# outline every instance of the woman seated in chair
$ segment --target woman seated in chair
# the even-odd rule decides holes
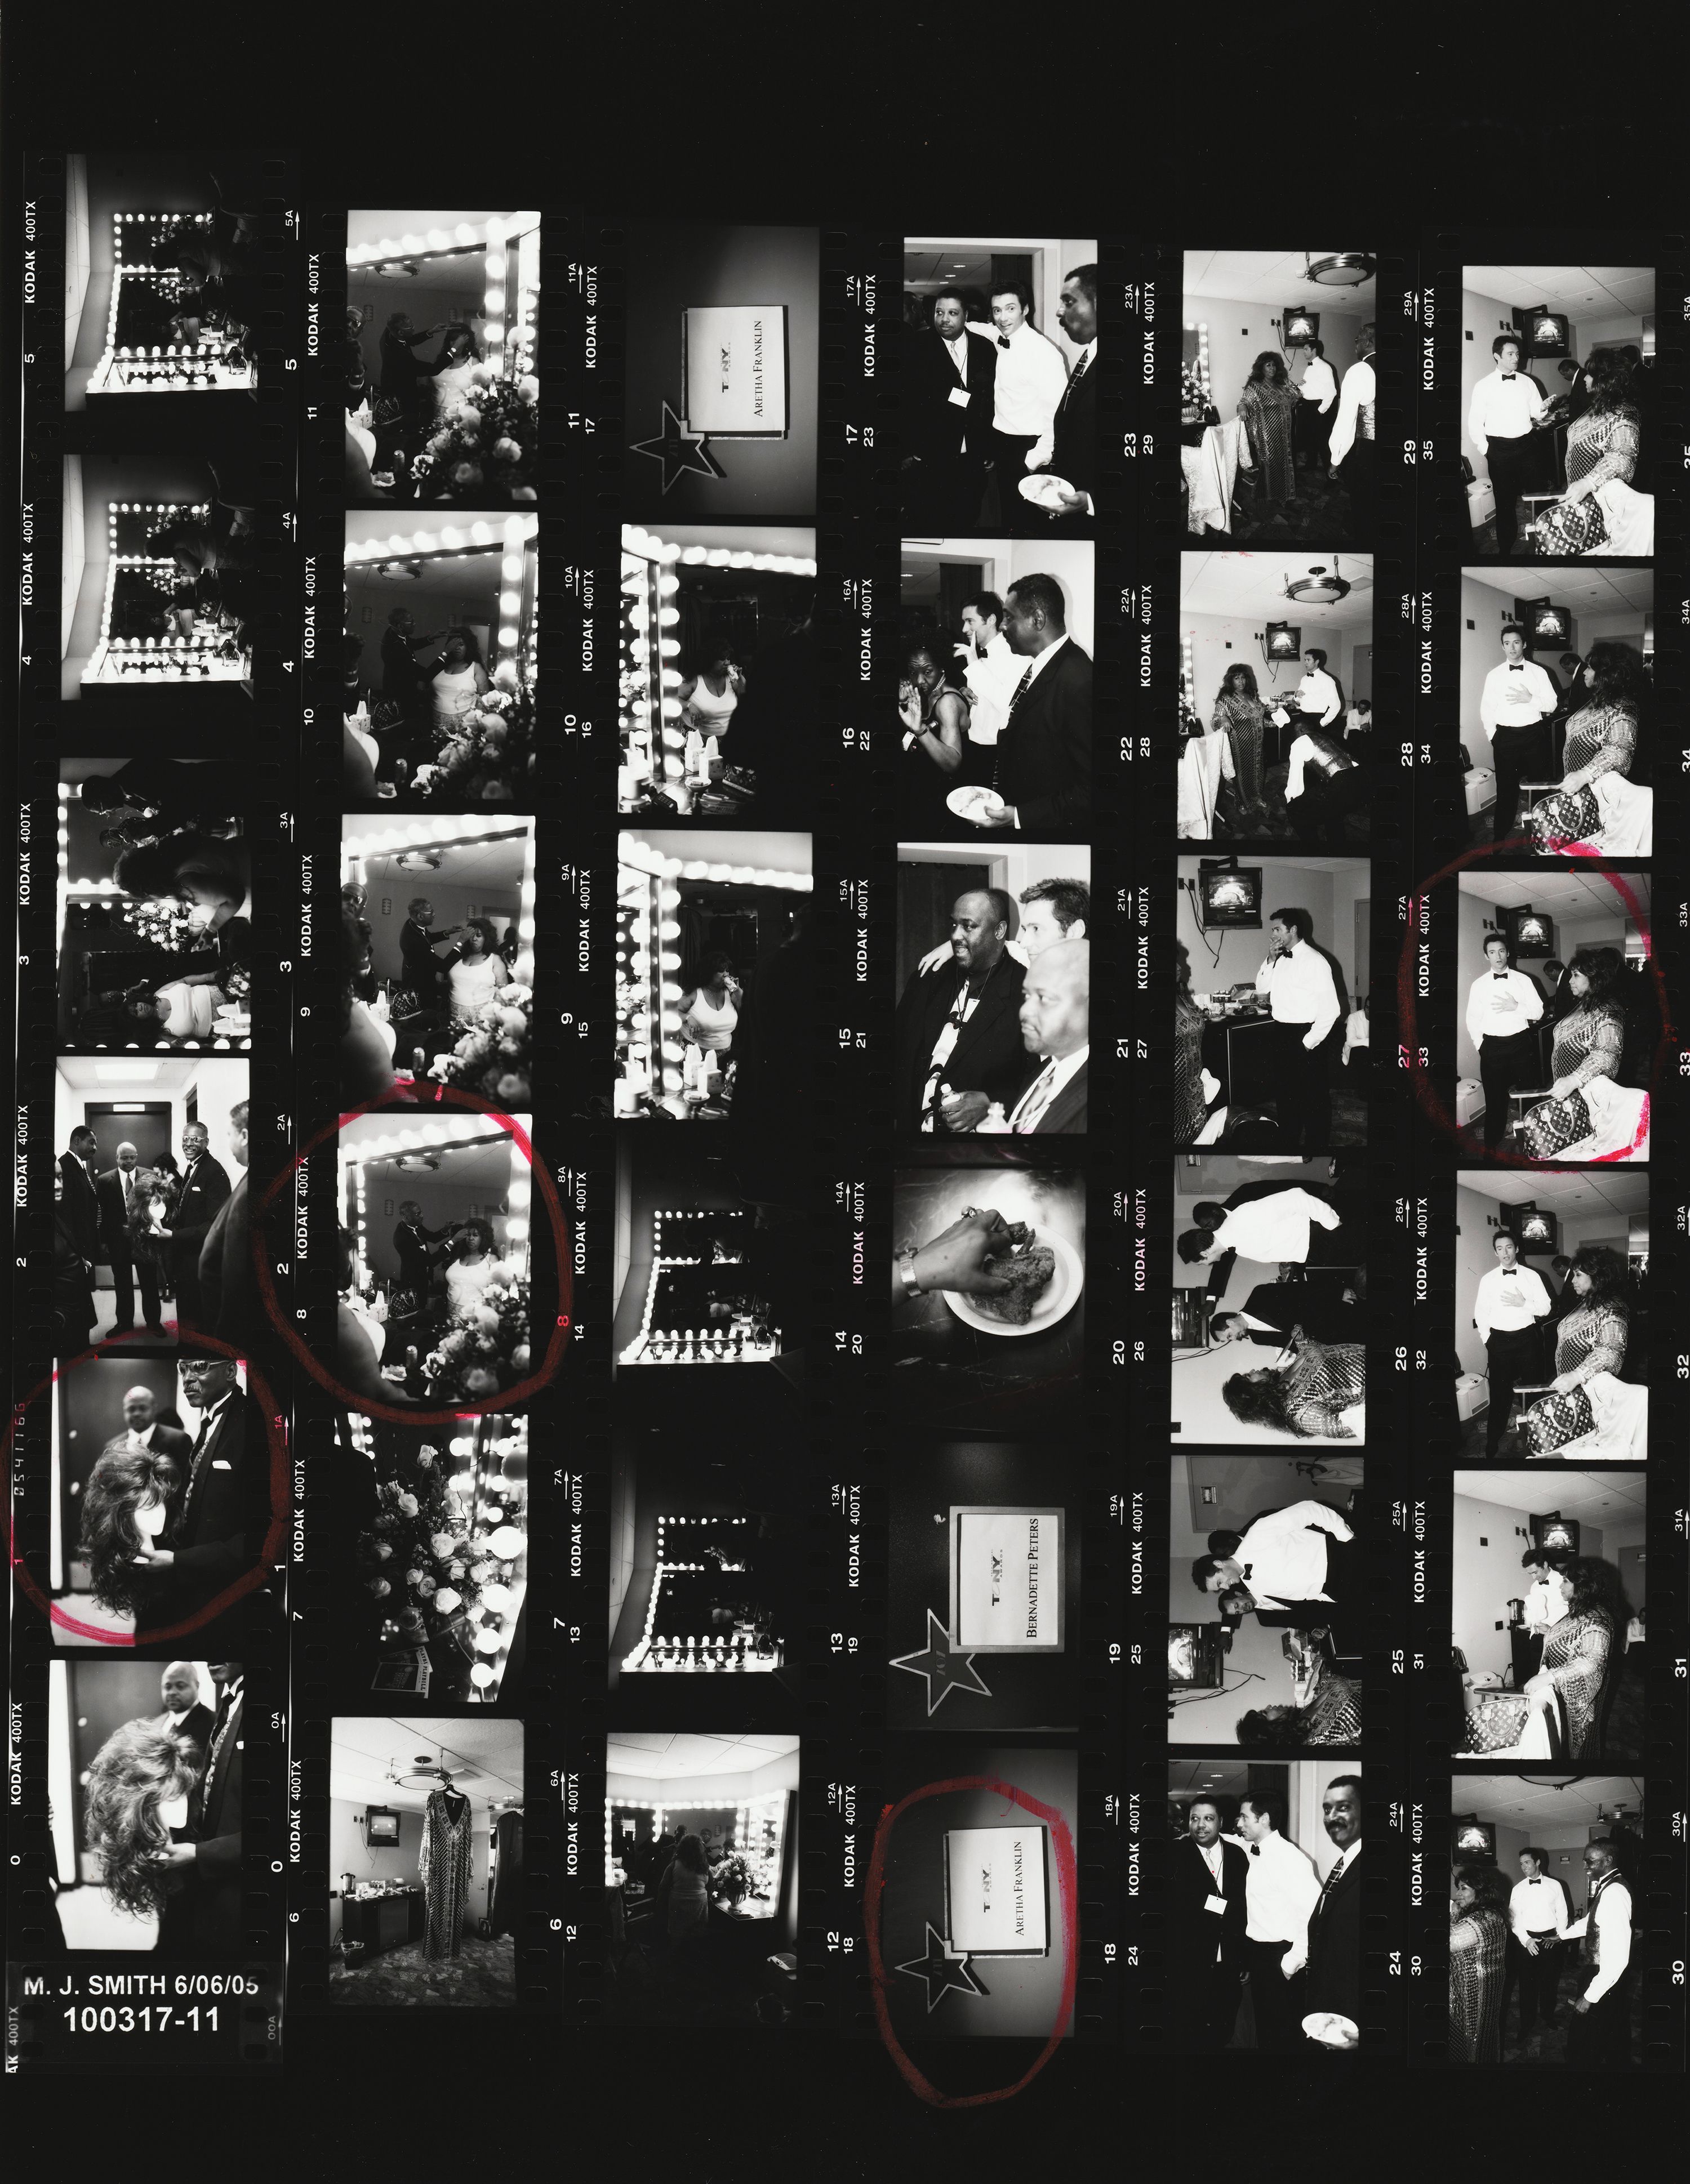
[[[1576,1303],[1555,1327],[1555,1375],[1548,1394],[1525,1409],[1519,1425],[1530,1456],[1566,1455],[1570,1444],[1578,1441],[1580,1456],[1645,1456],[1648,1388],[1620,1380],[1630,1334],[1629,1276],[1624,1260],[1615,1251],[1597,1248],[1581,1251],[1569,1277]]]
[[[1619,950],[1609,947],[1580,948],[1569,968],[1568,984],[1576,1006],[1555,1025],[1551,1063],[1553,1079],[1548,1096],[1529,1110],[1520,1123],[1523,1149],[1531,1159],[1544,1160],[1565,1155],[1575,1145],[1581,1149],[1576,1157],[1592,1157],[1615,1152],[1643,1157],[1648,1111],[1648,1094],[1617,1083],[1626,1033],[1625,1012],[1617,994],[1624,967]]]
[[[1638,653],[1629,645],[1604,641],[1592,645],[1582,669],[1578,703],[1567,719],[1561,783],[1526,815],[1526,824],[1541,850],[1552,852],[1583,845],[1616,856],[1652,854],[1653,790],[1632,781],[1649,681]]]

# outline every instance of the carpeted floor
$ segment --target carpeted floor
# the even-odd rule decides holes
[[[424,1959],[421,1942],[387,1951],[352,1970],[338,1964],[331,1970],[330,2001],[343,2004],[399,2008],[426,2006],[514,2007],[516,1998],[513,1936],[507,1935],[489,1942],[466,1934],[457,1957],[431,1963]]]
[[[1549,2028],[1537,2022],[1523,2045],[1519,2037],[1518,1999],[1511,1994],[1504,2003],[1503,2034],[1504,2064],[1556,2067],[1566,2064],[1567,2027],[1572,2018],[1569,1997],[1580,1992],[1581,1984],[1571,1961],[1572,1951],[1570,1945],[1563,1947],[1564,1968],[1559,1986],[1556,2023]],[[1631,2000],[1631,2059],[1634,2064],[1642,2053],[1643,2026],[1643,2003],[1640,1981],[1634,1974]]]
[[[1286,501],[1270,501],[1253,497],[1247,475],[1235,495],[1234,527],[1230,534],[1208,530],[1202,535],[1210,543],[1293,544],[1304,541],[1329,546],[1353,540],[1356,547],[1369,548],[1373,541],[1358,538],[1351,498],[1340,483],[1328,479],[1323,468],[1297,471],[1295,496]]]

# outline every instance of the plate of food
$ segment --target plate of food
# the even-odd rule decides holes
[[[1029,1230],[1024,1241],[1017,1240],[984,1262],[987,1271],[1004,1276],[1012,1286],[1004,1295],[969,1295],[947,1290],[942,1292],[951,1310],[968,1326],[994,1336],[1017,1337],[1046,1332],[1068,1315],[1079,1298],[1085,1282],[1084,1263],[1077,1249],[1063,1236]]]
[[[1359,2045],[1358,2025],[1348,2017],[1336,2012],[1315,2012],[1306,2015],[1302,2021],[1302,2029],[1306,2036],[1318,2043],[1336,2049],[1353,2049]]]
[[[947,809],[954,814],[976,824],[982,823],[987,816],[1001,814],[1005,808],[1004,800],[997,793],[980,783],[963,785],[950,792],[945,799]]]
[[[1059,513],[1063,510],[1066,499],[1073,497],[1077,490],[1067,481],[1049,472],[1038,472],[1027,475],[1018,481],[1018,490],[1022,497],[1035,505]]]

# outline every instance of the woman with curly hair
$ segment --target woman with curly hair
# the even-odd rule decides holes
[[[1267,738],[1268,712],[1259,698],[1254,672],[1247,663],[1235,662],[1228,668],[1216,696],[1211,718],[1210,732],[1224,738],[1220,811],[1230,830],[1241,837],[1276,831],[1267,804],[1264,752]]]
[[[1529,529],[1538,552],[1556,555],[1599,554],[1648,554],[1654,550],[1653,497],[1631,489],[1642,452],[1642,423],[1629,362],[1618,349],[1594,352],[1580,369],[1585,402],[1566,426],[1565,463],[1567,489],[1562,499],[1548,506]]]
[[[121,1725],[106,1740],[89,1769],[86,1787],[85,1825],[86,1847],[99,1860],[101,1885],[115,1907],[129,1917],[159,1919],[159,1953],[181,1954],[170,1905],[181,1891],[162,1861],[171,1843],[187,1839],[188,1800],[198,1778],[204,1757],[197,1745],[142,1718]]]
[[[1613,1250],[1592,1248],[1581,1251],[1568,1277],[1575,1303],[1555,1328],[1555,1374],[1548,1393],[1526,1409],[1520,1426],[1530,1456],[1565,1455],[1570,1443],[1591,1441],[1576,1451],[1580,1456],[1645,1455],[1648,1388],[1620,1379],[1628,1344],[1631,1315],[1629,1270],[1623,1257]]]
[[[663,1931],[671,1947],[677,1947],[704,1932],[709,1923],[708,1861],[700,1837],[689,1832],[681,1836],[657,1887],[658,1908]]]
[[[1618,1084],[1626,1022],[1619,992],[1624,962],[1617,949],[1600,946],[1579,948],[1568,970],[1568,988],[1576,1004],[1555,1026],[1551,1061],[1553,1080],[1548,1097],[1528,1111],[1522,1123],[1523,1150],[1532,1159],[1551,1159],[1591,1141],[1580,1157],[1638,1150],[1637,1139],[1648,1119],[1648,1095]]]
[[[177,1465],[169,1456],[148,1449],[132,1450],[109,1448],[96,1460],[82,1496],[80,1553],[89,1567],[92,1595],[98,1605],[117,1614],[133,1614],[138,1623],[151,1619],[143,1613],[152,1602],[150,1569],[136,1560],[142,1550],[166,1538],[177,1513],[179,1492],[184,1482]]]
[[[455,1018],[468,1019],[493,1000],[499,989],[510,983],[509,970],[498,951],[498,935],[491,921],[484,916],[467,918],[457,932],[463,952],[451,963],[448,976],[451,1010]]]
[[[1363,1438],[1365,1392],[1365,1346],[1358,1343],[1322,1343],[1306,1337],[1299,1329],[1293,1333],[1297,1353],[1286,1367],[1271,1366],[1231,1376],[1223,1383],[1221,1393],[1230,1412],[1241,1422],[1297,1438],[1349,1440]]]
[[[1449,2004],[1447,2059],[1453,2064],[1494,2065],[1502,2063],[1502,2008],[1511,1892],[1506,1876],[1492,1861],[1472,1861],[1456,1867],[1452,1876],[1449,1950]]]
[[[455,626],[446,632],[437,666],[431,681],[433,728],[437,747],[448,742],[492,687],[475,631],[465,626]]]
[[[446,1264],[444,1276],[449,1307],[454,1318],[459,1318],[477,1301],[483,1290],[498,1277],[500,1270],[495,1233],[489,1221],[477,1217],[463,1223],[455,1240],[455,1255]]]
[[[1629,1619],[1616,1574],[1608,1564],[1590,1557],[1570,1557],[1545,1569],[1543,1581],[1551,1612],[1561,1611],[1545,1633],[1539,1670],[1525,1684],[1524,1691],[1552,1714],[1551,1752],[1572,1765],[1592,1764],[1600,1759],[1604,1696],[1617,1666],[1614,1652],[1616,1637]],[[1553,1718],[1557,1713],[1565,1728],[1565,1749],[1558,1753]]]
[[[1361,1736],[1361,1685],[1341,1674],[1322,1658],[1318,1658],[1298,1703],[1270,1705],[1247,1712],[1236,1723],[1235,1734],[1240,1747],[1359,1749]]]
[[[1583,844],[1614,855],[1651,855],[1653,791],[1631,781],[1650,681],[1639,653],[1629,644],[1604,641],[1593,644],[1581,670],[1577,704],[1567,718],[1561,783],[1526,815],[1526,824],[1545,852]]]
[[[1290,380],[1283,356],[1276,350],[1258,354],[1238,400],[1237,415],[1244,425],[1253,463],[1261,477],[1263,492],[1269,503],[1287,501],[1296,497],[1294,435],[1302,396]]]
[[[1174,1014],[1174,1145],[1188,1145],[1197,1142],[1208,1122],[1210,1098],[1203,1080],[1202,1042],[1207,1022],[1205,1013],[1191,996],[1190,953],[1183,943],[1176,941],[1176,988]]]

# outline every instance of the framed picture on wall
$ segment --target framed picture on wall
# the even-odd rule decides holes
[[[683,380],[689,429],[715,437],[784,438],[789,426],[785,307],[782,305],[710,305],[688,308],[683,315]]]

